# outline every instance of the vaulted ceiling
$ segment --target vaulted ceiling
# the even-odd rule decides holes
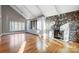
[[[70,12],[74,11],[79,10],[79,6],[77,5],[9,5],[24,17],[27,19],[30,19],[37,18],[43,15],[46,17],[53,16],[54,15],[58,15],[64,13]]]

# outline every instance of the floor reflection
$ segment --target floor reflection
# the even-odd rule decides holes
[[[24,33],[19,33],[15,34],[9,35],[4,35],[0,37],[0,52],[6,52],[4,53],[9,52],[14,52],[12,53],[17,52],[18,52],[19,49],[22,43],[22,41],[23,43],[25,39],[26,41],[26,34]]]
[[[34,52],[32,53],[38,52],[36,53],[41,52],[55,52],[66,53],[71,52],[76,53],[74,52],[79,52],[79,43],[70,41],[71,42],[68,42],[64,43],[66,42],[53,38],[55,39],[49,39],[47,36],[43,35],[45,36],[40,36],[29,33],[16,33],[18,34],[5,35],[1,36],[0,39],[0,53],[17,53],[17,52],[21,53]],[[58,49],[61,48],[61,50]]]
[[[23,41],[24,43],[25,38],[25,34],[15,34],[13,35],[9,35],[10,39],[10,46],[11,50],[15,49],[15,47],[17,51],[18,47],[19,49],[21,45]]]

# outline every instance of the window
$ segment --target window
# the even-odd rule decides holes
[[[33,20],[35,21],[31,21],[31,29],[37,29],[37,20]]]
[[[63,31],[63,38],[65,42],[69,41],[69,39],[70,33],[69,35],[70,29],[70,23],[67,23],[65,24],[60,27],[60,31]]]
[[[16,31],[25,30],[25,23],[23,22],[11,21],[10,22],[10,31]]]

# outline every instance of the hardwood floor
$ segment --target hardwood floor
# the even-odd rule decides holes
[[[64,42],[62,41],[60,41],[56,39],[52,40],[50,40],[47,45],[47,49],[46,47],[47,51],[47,52],[51,53],[55,53],[59,52],[60,49],[64,48]]]
[[[37,35],[35,35],[28,33],[18,33],[16,34],[8,35],[4,35],[0,37],[0,52],[3,53],[14,53],[18,52],[21,47],[22,43],[24,43],[25,40],[27,42],[30,37],[37,37]]]
[[[72,53],[79,52],[79,44],[75,42],[71,43],[73,42],[68,42],[66,43],[63,41],[57,39],[53,39],[49,41],[47,39],[49,38],[46,37],[47,43],[46,41],[46,46],[43,46],[43,43],[45,42],[43,42],[45,39],[42,39],[43,37],[40,38],[39,36],[29,33],[16,33],[18,34],[5,35],[1,36],[0,39],[0,53],[37,53],[41,51],[43,52],[42,50],[44,50],[41,48],[45,47],[46,51],[43,51],[46,53],[65,53],[69,52]]]

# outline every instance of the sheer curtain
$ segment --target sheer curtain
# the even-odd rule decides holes
[[[22,22],[18,21],[20,22],[16,21],[10,21],[9,27],[10,25],[10,31],[24,31],[25,29],[25,22]]]

